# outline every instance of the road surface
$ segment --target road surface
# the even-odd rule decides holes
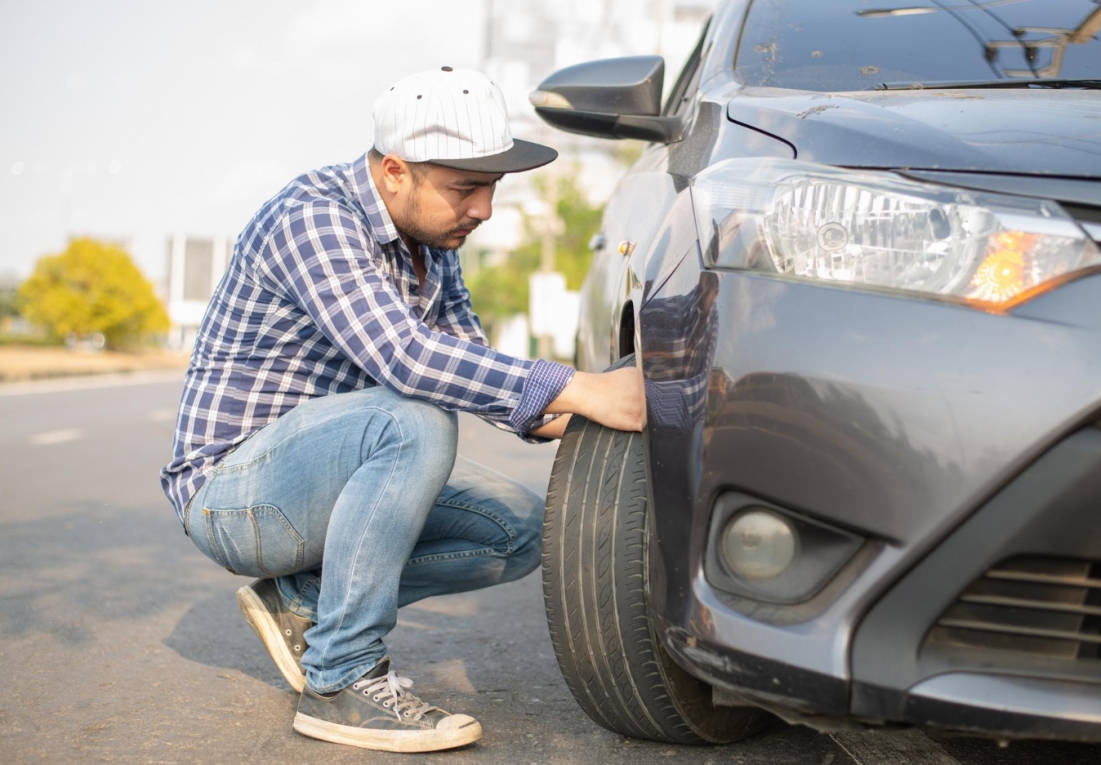
[[[180,376],[159,374],[119,381],[108,379],[0,388],[0,697],[0,761],[7,763],[55,762],[216,763],[407,763],[428,760],[449,765],[534,763],[808,765],[874,765],[902,762],[918,765],[1072,765],[1101,762],[1101,746],[1021,742],[1001,750],[992,742],[934,737],[915,731],[887,734],[851,733],[829,736],[778,722],[746,743],[722,748],[681,748],[626,739],[595,726],[575,705],[558,672],[544,621],[538,573],[518,582],[472,594],[434,599],[403,609],[388,644],[397,667],[412,677],[423,697],[448,709],[475,715],[483,724],[485,737],[473,747],[441,755],[412,756],[371,753],[301,737],[290,728],[297,701],[236,609],[233,592],[247,579],[234,577],[202,556],[183,534],[158,485],[157,470],[168,459]],[[544,491],[555,446],[531,446],[471,418],[463,418],[459,451]]]

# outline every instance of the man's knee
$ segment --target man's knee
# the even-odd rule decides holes
[[[530,512],[519,517],[519,526],[516,530],[516,544],[513,556],[516,561],[513,565],[525,575],[539,567],[541,560],[543,514],[545,502],[542,498],[532,492],[531,499],[532,507]]]
[[[389,415],[401,436],[403,443],[416,450],[422,458],[430,456],[435,460],[442,460],[453,464],[457,450],[458,432],[458,422],[456,413],[446,411],[431,403],[403,396],[391,391],[386,391],[375,404]]]

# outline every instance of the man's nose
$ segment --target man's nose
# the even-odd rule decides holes
[[[493,189],[483,187],[478,189],[470,206],[467,211],[467,217],[475,219],[483,222],[489,220],[492,214],[492,207]]]

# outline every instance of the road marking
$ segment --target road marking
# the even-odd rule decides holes
[[[44,432],[32,435],[28,439],[29,445],[43,446],[60,444],[79,440],[83,438],[84,434],[82,430],[74,428],[72,429],[63,429]]]
[[[908,765],[960,765],[959,761],[946,752],[941,745],[916,729],[886,731],[849,731],[830,733],[831,738],[859,765],[897,765],[902,762]]]
[[[86,390],[170,382],[183,383],[184,373],[182,369],[175,370],[86,376],[40,381],[12,383],[0,383],[0,398],[14,396]]]

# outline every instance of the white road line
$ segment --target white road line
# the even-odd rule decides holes
[[[831,738],[859,765],[960,765],[959,761],[946,752],[941,745],[916,729],[886,731],[845,731],[830,734]]]
[[[14,396],[96,389],[170,382],[178,382],[182,385],[184,374],[183,369],[175,370],[143,372],[124,374],[109,374],[17,383],[0,383],[0,398]]]
[[[44,446],[60,444],[79,440],[83,438],[84,432],[80,429],[73,428],[71,429],[63,429],[43,432],[29,436],[28,443],[35,446]]]

